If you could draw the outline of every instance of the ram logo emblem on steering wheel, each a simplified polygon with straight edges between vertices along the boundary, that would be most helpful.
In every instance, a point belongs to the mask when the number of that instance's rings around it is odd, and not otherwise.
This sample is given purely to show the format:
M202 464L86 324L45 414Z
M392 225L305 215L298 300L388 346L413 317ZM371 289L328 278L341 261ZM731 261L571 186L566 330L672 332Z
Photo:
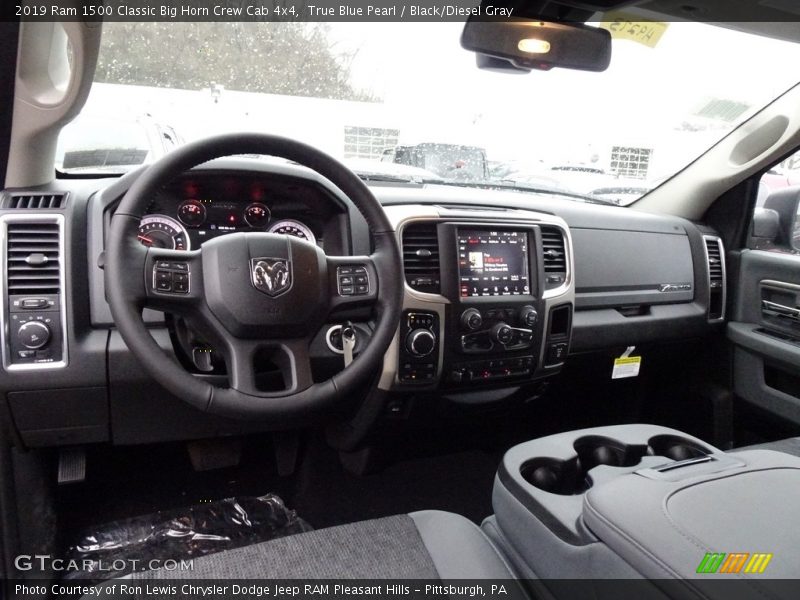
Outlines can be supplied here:
M264 293L272 297L276 297L289 290L292 284L292 278L291 261L279 258L268 258L264 257L251 259L251 280L255 288Z

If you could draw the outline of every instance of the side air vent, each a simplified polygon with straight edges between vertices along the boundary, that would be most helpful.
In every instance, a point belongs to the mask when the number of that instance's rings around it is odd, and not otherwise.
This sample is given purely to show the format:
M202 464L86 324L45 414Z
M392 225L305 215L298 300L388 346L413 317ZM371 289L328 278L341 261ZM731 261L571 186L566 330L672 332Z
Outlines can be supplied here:
M708 315L710 321L722 320L724 316L726 297L726 277L724 257L725 256L722 242L718 237L704 236L709 278L708 279L710 293Z
M59 225L55 223L19 222L8 222L6 243L7 269L7 295L27 294L41 295L60 293L59 246Z
M404 228L402 237L404 272L406 281L411 288L425 293L440 293L440 262L437 229L436 223L432 222L412 223Z
M64 208L66 201L66 193L37 194L21 192L21 193L14 192L12 193L6 193L2 203L2 208L7 209L24 209L28 210L47 209L51 210Z
M545 275L545 289L554 289L564 284L567 276L567 259L564 236L560 228L548 226L541 226L542 244L542 253Z

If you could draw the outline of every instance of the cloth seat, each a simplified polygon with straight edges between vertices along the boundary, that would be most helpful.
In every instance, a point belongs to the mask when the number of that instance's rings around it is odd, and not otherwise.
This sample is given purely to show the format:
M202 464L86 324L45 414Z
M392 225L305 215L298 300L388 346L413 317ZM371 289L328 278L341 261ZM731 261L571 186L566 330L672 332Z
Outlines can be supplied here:
M504 557L475 524L456 514L439 511L422 511L414 513L358 522L299 534L196 558L192 570L159 570L139 572L127 576L133 580L186 579L370 579L509 579L516 578Z

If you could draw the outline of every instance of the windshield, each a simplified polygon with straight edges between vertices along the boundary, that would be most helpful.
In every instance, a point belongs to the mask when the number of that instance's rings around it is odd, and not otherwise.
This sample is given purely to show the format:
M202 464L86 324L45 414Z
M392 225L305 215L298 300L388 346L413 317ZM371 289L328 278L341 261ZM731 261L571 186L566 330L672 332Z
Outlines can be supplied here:
M80 118L62 131L58 169L65 171L121 172L166 153L176 143L164 144L164 129L172 132L170 140L188 141L221 132L258 131L289 136L311 144L345 161L357 172L394 181L437 182L430 185L486 185L529 191L542 190L617 204L630 204L694 160L733 128L797 82L791 66L800 55L800 45L745 34L729 29L694 23L670 23L656 43L615 38L611 66L602 74L558 69L508 75L476 68L475 55L460 48L461 23L109 23L105 23L95 82Z

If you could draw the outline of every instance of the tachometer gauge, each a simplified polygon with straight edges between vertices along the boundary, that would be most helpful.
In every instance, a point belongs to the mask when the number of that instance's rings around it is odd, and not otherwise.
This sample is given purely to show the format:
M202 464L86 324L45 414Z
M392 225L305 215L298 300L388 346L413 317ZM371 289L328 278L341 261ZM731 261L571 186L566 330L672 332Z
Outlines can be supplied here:
M142 218L138 230L138 239L144 246L180 250L190 250L190 244L187 232L181 224L176 220L164 215L149 215Z
M262 203L254 202L247 206L244 211L244 220L251 228L258 229L262 229L266 227L269 222L271 215L269 208Z
M206 208L202 203L196 200L187 200L179 205L178 210L178 216L181 222L190 227L197 227L203 224L206 219Z
M272 224L268 230L269 233L275 233L289 235L303 239L316 244L316 239L314 235L308 227L297 220L285 219Z

